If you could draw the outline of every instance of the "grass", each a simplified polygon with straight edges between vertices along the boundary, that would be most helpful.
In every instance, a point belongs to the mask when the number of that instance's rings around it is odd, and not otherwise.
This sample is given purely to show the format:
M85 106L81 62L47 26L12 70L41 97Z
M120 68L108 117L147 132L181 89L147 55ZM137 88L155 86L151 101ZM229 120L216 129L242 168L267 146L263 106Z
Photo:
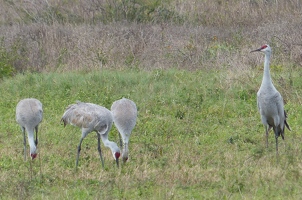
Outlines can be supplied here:
M143 199L211 199L230 198L234 199L249 198L280 198L295 199L301 195L301 164L301 136L299 132L301 115L300 96L295 96L302 84L299 75L299 68L291 77L293 85L289 85L290 70L283 70L283 81L290 91L286 107L293 132L286 132L286 142L280 141L280 151L279 162L276 161L274 140L271 132L269 140L269 149L265 148L263 127L256 106L256 93L263 75L256 69L252 70L255 74L255 81L248 83L248 75L235 75L227 70L197 71L193 72L171 69L150 71L132 70L106 70L90 72L49 73L45 74L28 73L3 80L1 84L1 104L0 151L1 155L0 192L2 198L9 199L29 198L34 199ZM103 147L105 166L103 170L98 156L96 135L92 133L85 138L80 158L78 172L75 171L76 147L80 138L80 129L70 126L63 128L60 119L66 106L77 100L96 103L110 108L112 102L122 96L130 98L136 102L139 110L138 121L130 140L130 158L128 163L116 169L110 150ZM39 157L31 163L33 172L32 179L30 175L30 161L23 162L22 134L15 120L14 109L19 100L28 97L37 97L44 105L44 118L40 128ZM111 140L118 142L117 130L113 127L110 133ZM278 80L279 73L273 70L274 80ZM280 88L277 81L276 86Z
M301 73L301 5L299 1L290 0L266 1L261 0L245 1L231 0L227 1L215 0L193 1L171 0L117 1L113 0L99 1L46 1L36 2L0 0L0 74L1 80L0 95L0 195L2 199L298 199L301 195L301 126L302 122L301 91L302 86ZM124 96L135 101L139 109L138 120L130 141L130 157L127 163L116 169L110 150L103 147L105 166L103 170L98 156L96 135L92 133L85 138L79 162L79 171L75 171L76 148L80 139L80 129L72 126L63 127L60 120L66 106L76 101L91 102L110 108L112 102ZM263 55L248 53L268 42L273 50L271 70L275 86L283 96L292 131L285 131L285 141L280 141L278 163L275 154L275 142L272 132L269 138L269 149L265 148L264 131L256 105L256 94L261 82L263 70ZM39 158L32 162L23 160L22 134L15 120L15 108L19 100L28 97L38 98L44 105L44 118L40 127ZM114 126L110 133L110 140L118 141L118 132Z

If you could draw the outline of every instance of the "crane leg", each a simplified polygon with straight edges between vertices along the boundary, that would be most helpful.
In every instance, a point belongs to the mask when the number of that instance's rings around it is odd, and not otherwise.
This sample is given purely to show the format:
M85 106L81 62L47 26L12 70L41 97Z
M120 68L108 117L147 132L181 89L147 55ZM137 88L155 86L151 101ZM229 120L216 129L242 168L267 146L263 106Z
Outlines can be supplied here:
M98 150L102 164L103 169L104 167L104 161L102 155L100 144L100 135L101 134L97 133L98 141Z
M26 152L27 154L26 149L26 142L25 129L26 128L22 127L23 136L24 136L23 142L24 146L24 161L26 161Z
M35 144L37 147L38 143L38 126L36 126L35 129L36 133L36 137Z
M276 140L276 154L278 157L278 136L275 136Z
M78 166L78 162L81 149L81 145L84 138L82 137L78 146L77 151L76 165L76 169Z
M279 163L279 159L278 146L278 136L275 136L276 140L276 157L277 163Z
M266 132L266 148L268 148L268 133L269 131L267 126L265 126Z

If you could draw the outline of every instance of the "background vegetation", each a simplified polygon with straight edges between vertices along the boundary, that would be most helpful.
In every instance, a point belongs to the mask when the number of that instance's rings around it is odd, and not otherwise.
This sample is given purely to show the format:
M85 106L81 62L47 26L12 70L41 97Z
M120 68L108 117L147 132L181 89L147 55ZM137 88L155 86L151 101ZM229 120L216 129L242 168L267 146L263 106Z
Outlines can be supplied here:
M0 194L3 199L217 199L225 198L238 199L298 199L301 195L301 117L301 61L301 1L287 0L214 1L150 0L137 1L133 0L115 1L111 0L69 1L26 1L0 0L0 74L1 80L0 115ZM101 166L98 156L96 136L92 133L84 140L79 169L75 171L76 147L80 139L80 129L70 126L63 128L60 119L66 106L77 100L96 103L110 108L112 102L124 96L135 101L139 109L138 121L130 140L130 158L128 163L116 168L110 152L104 146L105 170ZM281 141L279 163L276 158L274 138L271 133L269 149L264 148L264 131L256 106L256 94L262 78L263 68L263 55L249 52L268 42L273 48L271 67L273 82L284 98L292 131L286 133L286 141ZM44 107L44 118L40 128L39 157L32 162L23 160L22 134L15 120L15 107L18 101L29 96L40 99ZM118 141L117 129L113 128L110 134L110 140Z

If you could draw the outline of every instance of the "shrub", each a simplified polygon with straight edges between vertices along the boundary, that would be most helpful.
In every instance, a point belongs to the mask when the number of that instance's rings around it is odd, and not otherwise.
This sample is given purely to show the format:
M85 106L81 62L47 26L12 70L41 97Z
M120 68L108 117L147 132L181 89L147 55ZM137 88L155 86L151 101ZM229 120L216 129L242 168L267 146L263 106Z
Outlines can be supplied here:
M13 64L16 59L16 57L15 53L10 51L6 49L4 44L4 40L3 37L0 41L0 78L11 76L12 76L15 70L14 71L14 66Z

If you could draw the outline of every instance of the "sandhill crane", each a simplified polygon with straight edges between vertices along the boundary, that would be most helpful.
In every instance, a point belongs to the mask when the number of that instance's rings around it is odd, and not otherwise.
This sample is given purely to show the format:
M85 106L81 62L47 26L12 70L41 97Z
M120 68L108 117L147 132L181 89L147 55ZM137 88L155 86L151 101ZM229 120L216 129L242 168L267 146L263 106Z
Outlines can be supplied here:
M285 126L290 130L291 130L286 120L287 116L284 107L283 98L274 86L271 79L269 65L271 53L271 49L269 45L265 44L260 48L250 52L255 52L259 51L265 53L264 70L263 77L261 85L259 90L257 93L257 104L261 117L262 123L264 124L266 133L266 147L268 147L268 133L271 128L273 128L275 134L276 144L276 153L278 156L278 138L281 134L281 136L284 141L284 130Z
M16 120L17 122L21 127L23 133L24 139L24 160L26 160L26 141L25 130L26 130L28 138L30 149L30 155L32 159L35 159L37 155L37 147L36 149L38 142L38 126L41 121L42 121L43 115L42 103L38 100L33 98L22 99L17 105L16 110ZM36 137L34 140L34 130L36 133Z
M112 114L114 123L118 130L122 138L123 145L121 142L121 146L123 146L122 155L123 160L125 163L128 159L128 145L130 136L133 129L136 123L137 115L137 109L136 104L132 101L128 99L124 98L121 99L116 101L112 103L111 110Z
M101 151L100 142L100 138L101 138L105 146L110 148L112 152L114 158L118 167L119 163L118 160L120 156L120 150L116 143L108 140L108 134L112 126L113 120L111 112L107 108L91 103L77 102L76 104L72 104L67 107L61 119L64 123L64 128L69 122L69 124L80 127L82 131L82 136L77 150L76 167L78 166L79 155L81 150L81 145L83 140L87 135L89 133L93 131L97 132L98 142L98 150L103 167L104 167L104 163Z

